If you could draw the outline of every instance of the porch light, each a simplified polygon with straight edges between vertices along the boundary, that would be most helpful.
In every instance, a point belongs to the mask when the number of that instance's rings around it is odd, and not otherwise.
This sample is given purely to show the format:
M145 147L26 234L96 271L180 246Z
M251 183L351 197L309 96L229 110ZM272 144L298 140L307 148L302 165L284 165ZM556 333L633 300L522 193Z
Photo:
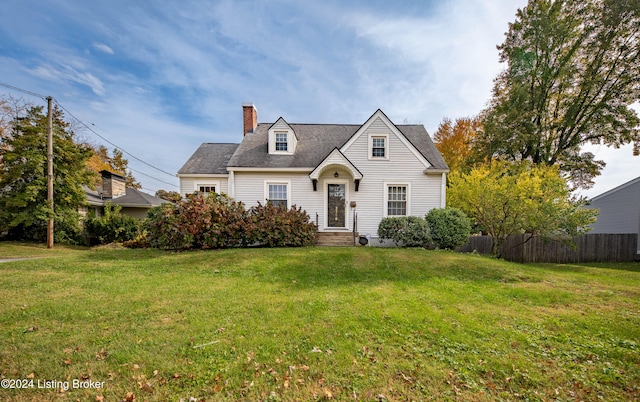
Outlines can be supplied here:
M337 171L334 173L334 177L337 178L339 177L339 173Z

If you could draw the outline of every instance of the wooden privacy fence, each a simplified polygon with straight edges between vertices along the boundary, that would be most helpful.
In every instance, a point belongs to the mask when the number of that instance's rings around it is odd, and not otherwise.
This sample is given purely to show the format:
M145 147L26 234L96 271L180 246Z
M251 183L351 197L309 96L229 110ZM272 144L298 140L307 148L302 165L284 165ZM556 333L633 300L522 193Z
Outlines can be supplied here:
M575 249L556 241L547 240L540 237L524 234L511 236L503 243L501 255L507 261L526 263L542 262L551 263L615 262L631 262L638 258L638 234L591 234L575 237L574 241L576 245ZM462 252L470 252L474 250L482 254L489 254L491 250L492 240L490 236L472 236L468 244L457 249Z

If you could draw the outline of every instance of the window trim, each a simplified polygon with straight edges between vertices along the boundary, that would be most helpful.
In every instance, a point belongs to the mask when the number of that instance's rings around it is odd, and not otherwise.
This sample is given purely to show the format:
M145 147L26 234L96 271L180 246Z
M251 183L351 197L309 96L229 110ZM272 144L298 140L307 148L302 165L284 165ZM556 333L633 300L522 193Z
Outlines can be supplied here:
M269 201L269 185L286 185L286 195L287 209L290 209L292 205L291 194L291 180L264 180L264 204L266 205Z
M368 160L389 160L389 134L376 134L370 133L368 136ZM373 156L373 139L384 139L384 156Z
M204 181L197 180L199 181L194 181L194 192L200 192L199 188L202 186L214 186L217 194L221 194L221 181L217 180L202 180ZM211 192L201 192L204 194L208 194Z
M274 148L275 152L280 152L287 153L289 152L288 148L289 144L289 133L286 131L274 131ZM284 144L285 149L278 149L278 144ZM284 136L284 141L278 141L278 136Z
M269 154L282 155L293 155L295 152L296 142L296 138L294 133L292 129L283 128L275 129L269 129L268 138L268 148ZM277 134L282 134L286 135L286 144L287 150L277 150L277 144L276 140Z
M383 189L383 217L392 217L411 216L411 182L384 182ZM406 215L389 215L388 203L389 203L388 195L389 187L407 187L406 196Z

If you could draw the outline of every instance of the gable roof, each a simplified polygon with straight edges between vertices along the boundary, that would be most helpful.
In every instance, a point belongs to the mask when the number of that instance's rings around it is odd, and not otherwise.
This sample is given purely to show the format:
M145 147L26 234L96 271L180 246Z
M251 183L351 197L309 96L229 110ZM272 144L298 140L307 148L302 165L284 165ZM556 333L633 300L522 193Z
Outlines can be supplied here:
M311 179L318 179L320 174L324 169L336 164L340 165L347 168L351 173L353 177L357 180L362 179L363 175L351 162L338 148L334 148L334 149L309 175Z
M284 155L268 154L268 130L271 124L260 123L253 132L245 137L227 164L231 167L286 168L307 168L314 169L336 148L341 149L363 125L307 124L288 124L294 131L298 139L297 149L294 155ZM449 169L423 125L396 125L398 129L417 150L431 165L433 169Z
M124 195L114 198L105 198L101 197L99 192L85 187L85 191L89 205L102 206L109 202L114 205L119 205L123 207L142 208L150 208L170 202L130 187L126 187L126 192Z
M638 178L633 179L630 181L622 184L597 196L596 196L590 200L591 202L596 201L602 198L607 197L623 189L633 185L640 184L640 177L636 177Z
M302 168L313 170L336 148L341 149L365 124L300 124L288 123L280 118L274 123L258 123L253 132L247 133L240 144L218 143L203 143L182 167L178 172L178 176L184 175L215 174L228 174L227 167L244 168L271 168L275 169ZM395 125L385 116L386 120L401 133L415 150L432 165L426 170L448 170L448 167L423 125ZM295 153L291 155L275 154L269 154L269 130L280 121L286 123L293 131L298 141ZM368 122L375 116L383 113L379 110L366 121Z
M199 174L228 174L226 168L229 160L240 144L218 143L203 143L194 153L181 168L178 172L178 175Z

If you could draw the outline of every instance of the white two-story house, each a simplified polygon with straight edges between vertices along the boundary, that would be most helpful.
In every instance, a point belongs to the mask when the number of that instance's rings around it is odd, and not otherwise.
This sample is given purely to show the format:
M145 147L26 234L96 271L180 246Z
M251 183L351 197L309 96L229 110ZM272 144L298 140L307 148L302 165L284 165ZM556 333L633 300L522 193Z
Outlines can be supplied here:
M377 244L377 227L383 217L414 215L423 217L431 208L445 207L447 166L423 125L396 125L379 109L362 124L289 124L283 117L272 123L257 123L257 109L251 104L243 104L244 136L239 144L217 143L203 143L178 172L182 196L196 191L224 193L250 207L260 202L302 207L317 226L320 233L351 233L355 230L361 235L370 235L373 244Z

